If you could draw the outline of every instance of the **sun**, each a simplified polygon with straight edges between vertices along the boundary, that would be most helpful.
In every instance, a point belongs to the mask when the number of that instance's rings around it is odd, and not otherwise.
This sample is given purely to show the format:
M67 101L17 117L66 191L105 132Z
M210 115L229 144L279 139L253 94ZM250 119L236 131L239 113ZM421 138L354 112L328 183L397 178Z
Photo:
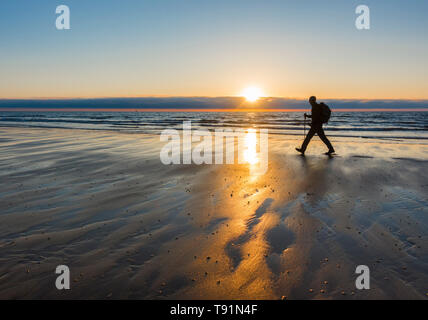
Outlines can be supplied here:
M241 94L248 102L254 102L264 95L262 90L260 88L256 87L248 87L244 89Z

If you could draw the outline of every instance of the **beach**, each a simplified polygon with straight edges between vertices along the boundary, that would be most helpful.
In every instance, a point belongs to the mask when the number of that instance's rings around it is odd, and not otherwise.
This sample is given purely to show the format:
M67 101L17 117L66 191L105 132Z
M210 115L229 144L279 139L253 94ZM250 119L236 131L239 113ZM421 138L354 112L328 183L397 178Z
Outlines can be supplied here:
M316 136L309 147L306 157L299 156L293 149L301 142L301 136L269 135L269 167L265 175L251 175L248 165L163 165L158 158L162 144L157 134L75 129L0 127L0 299L322 299L428 299L428 146L412 139L402 143L372 139L348 140L339 137L332 139L338 155L333 157L323 155L325 147ZM71 290L57 290L55 269L58 265L68 265L71 275ZM357 290L355 269L359 264L370 267L370 290Z

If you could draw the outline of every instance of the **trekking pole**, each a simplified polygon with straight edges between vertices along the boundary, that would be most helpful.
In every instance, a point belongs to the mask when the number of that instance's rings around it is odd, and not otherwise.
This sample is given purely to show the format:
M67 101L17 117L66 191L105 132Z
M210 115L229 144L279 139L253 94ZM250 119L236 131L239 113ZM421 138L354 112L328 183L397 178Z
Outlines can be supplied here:
M304 117L304 139L306 136L306 117Z

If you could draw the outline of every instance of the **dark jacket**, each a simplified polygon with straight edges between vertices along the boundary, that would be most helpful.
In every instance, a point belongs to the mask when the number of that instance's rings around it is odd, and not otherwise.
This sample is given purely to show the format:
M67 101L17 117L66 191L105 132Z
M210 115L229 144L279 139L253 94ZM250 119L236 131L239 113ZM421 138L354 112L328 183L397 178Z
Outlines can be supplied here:
M312 121L312 125L322 125L321 113L322 111L320 104L316 103L314 103L313 105L312 103L311 117Z

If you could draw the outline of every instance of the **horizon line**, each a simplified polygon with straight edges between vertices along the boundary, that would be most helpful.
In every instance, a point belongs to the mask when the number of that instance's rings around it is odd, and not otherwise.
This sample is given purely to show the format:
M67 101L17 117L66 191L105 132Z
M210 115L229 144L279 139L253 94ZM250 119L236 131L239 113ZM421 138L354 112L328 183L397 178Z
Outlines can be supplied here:
M254 109L245 108L237 109L197 109L175 108L168 109L166 108L149 108L145 109L127 108L54 108L0 108L0 111L7 112L28 112L32 111L43 112L112 112L302 112L306 110L310 110L310 106L306 109L303 108L299 109L264 109L260 108ZM370 108L332 108L332 112L428 112L428 108Z
M263 111L267 112L278 111L309 110L310 106L307 99L268 97L263 97L256 101L251 102L242 97L137 97L131 98L127 98L55 99L0 99L0 110L19 111L17 110L28 111L32 110L37 111L59 110L68 111L92 111L96 110L101 111L136 111L140 110L153 111L223 111L227 112L234 111L242 111L246 112L257 111ZM320 102L324 101L334 110L350 110L363 111L367 110L380 111L400 110L405 111L423 111L428 109L428 100L413 100L391 99L387 100L371 99L366 100L356 99L318 99Z
M15 97L9 98L1 98L0 96L0 101L17 101L21 100L28 101L41 101L60 100L64 101L71 100L90 100L113 99L138 99L151 98L160 99L179 98L177 99L196 98L212 99L221 98L236 98L245 99L245 97L240 95L224 95L214 96L194 95L196 96L188 95L147 95L143 96L110 96L88 97L25 97L19 98ZM428 101L428 97L426 98L355 98L325 97L319 99L317 95L317 99L349 101ZM277 96L264 96L259 98L255 103L268 99L279 99L302 100L308 100L308 97Z

